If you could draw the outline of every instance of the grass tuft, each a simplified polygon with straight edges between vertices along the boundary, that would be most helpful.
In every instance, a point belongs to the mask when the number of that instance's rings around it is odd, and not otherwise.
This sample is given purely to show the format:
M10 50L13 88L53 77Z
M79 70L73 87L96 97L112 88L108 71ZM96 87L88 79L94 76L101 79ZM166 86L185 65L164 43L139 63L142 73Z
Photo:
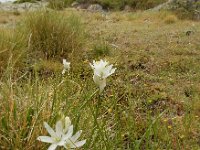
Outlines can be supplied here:
M29 38L30 50L36 57L41 56L46 59L58 57L56 58L69 58L69 55L73 55L74 52L81 54L81 49L83 36L83 32L81 23L79 18L73 14L67 17L63 15L58 12L50 11L41 11L37 12L31 13L26 17L24 27Z
M99 58L105 56L109 56L111 53L111 49L109 45L107 43L103 42L104 43L101 43L94 45L92 52L95 58Z
M166 18L164 20L165 23L168 24L172 24L177 22L178 18L174 15L170 15L166 16Z

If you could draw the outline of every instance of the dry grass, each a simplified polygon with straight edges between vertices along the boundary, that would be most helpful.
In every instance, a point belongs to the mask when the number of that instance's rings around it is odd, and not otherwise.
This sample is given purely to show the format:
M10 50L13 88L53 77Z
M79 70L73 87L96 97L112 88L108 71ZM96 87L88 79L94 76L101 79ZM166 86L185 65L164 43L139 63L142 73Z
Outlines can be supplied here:
M172 24L177 22L178 18L174 15L170 15L168 16L164 19L164 22L167 24Z
M27 37L30 37L30 47L32 52L35 53L39 53L38 57L42 56L43 54L43 58L47 58L48 59L54 57L64 57L69 58L69 55L74 52L78 53L81 48L83 36L83 32L79 18L73 15L73 14L68 17L65 16L58 12L48 11L38 11L40 12L30 13L26 19L24 25L26 35L28 33Z
M51 69L55 71L49 78L42 78L38 72L30 73L20 78L14 79L12 71L8 72L0 81L0 118L2 127L0 131L0 141L1 149L43 149L47 148L47 144L36 141L37 136L46 134L42 126L43 121L48 121L52 126L62 113L71 117L77 129L83 129L83 139L86 138L87 142L83 149L90 149L94 150L105 149L186 149L199 149L200 116L199 97L200 72L199 45L200 23L186 20L178 20L173 24L166 24L162 19L172 14L167 12L139 12L135 13L115 12L109 12L105 19L99 19L98 14L67 9L63 14L67 16L72 12L76 15L81 16L87 32L86 41L82 48L85 52L83 57L72 64L72 69L70 74L63 77L54 69L59 67L59 61L55 58L55 65L49 67L49 61L42 64L43 70L47 69ZM99 58L99 55L91 57L90 53L96 43L102 44L102 41L111 47L112 51L112 55L105 55L105 58L114 64L117 68L116 74L109 78L107 87L102 96L94 93L96 89L92 79L92 72L88 63L95 59ZM100 104L97 103L98 99L102 100ZM93 115L99 110L97 116ZM3 63L7 63L5 59ZM103 47L103 44L98 47Z

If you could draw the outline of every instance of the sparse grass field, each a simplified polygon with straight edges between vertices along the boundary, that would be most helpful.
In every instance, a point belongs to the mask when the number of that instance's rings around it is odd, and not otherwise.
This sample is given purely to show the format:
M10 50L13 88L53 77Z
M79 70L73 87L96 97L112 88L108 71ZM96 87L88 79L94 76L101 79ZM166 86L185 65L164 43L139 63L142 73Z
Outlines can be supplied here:
M71 117L76 130L84 130L80 139L87 139L86 145L79 149L92 150L162 150L166 149L171 150L200 150L200 144L200 22L188 20L180 20L170 12L135 12L130 13L122 12L109 12L108 14L92 13L85 11L78 11L71 9L66 10L57 12L46 12L53 13L64 18L72 17L68 24L76 22L66 29L60 21L61 25L52 21L48 22L49 17L36 21L42 23L35 26L34 21L27 27L24 19L28 14L22 14L18 15L1 12L0 54L0 149L5 150L34 150L46 149L49 145L36 140L39 135L48 135L43 126L44 121L54 127L56 121L63 115ZM99 95L98 90L92 79L93 72L89 64L93 60L106 59L118 69L107 81L107 85L103 93ZM62 56L72 63L70 73L62 76ZM51 48L56 51L56 56L45 57ZM60 32L54 31L55 27L59 30L61 26L64 31L70 29L65 36ZM12 22L8 19L4 18L5 14L12 18ZM62 39L67 40L64 45ZM41 28L47 25L49 28ZM81 46L76 47L76 43ZM55 20L60 18L54 17Z

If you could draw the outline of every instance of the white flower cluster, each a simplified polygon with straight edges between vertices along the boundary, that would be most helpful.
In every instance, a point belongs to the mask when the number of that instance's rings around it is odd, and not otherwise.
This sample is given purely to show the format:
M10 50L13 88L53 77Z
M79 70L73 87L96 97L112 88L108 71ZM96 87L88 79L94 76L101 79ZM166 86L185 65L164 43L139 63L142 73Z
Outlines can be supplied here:
M63 69L62 74L65 74L65 72L70 70L70 62L67 62L66 59L63 59Z
M90 64L90 65L94 71L93 79L95 83L99 86L100 90L100 94L103 91L106 86L106 78L111 75L115 72L116 68L113 68L113 67L112 63L110 66L109 63L106 61L101 60L99 61L93 61L93 64Z
M104 89L106 86L106 78L111 75L115 72L116 68L113 68L113 64L109 65L109 62L105 61L101 59L100 61L93 61L93 64L90 63L90 65L92 68L94 72L93 79L95 83L99 86L100 92L101 93ZM63 59L63 64L64 68L62 72L63 75L66 71L67 69L69 72L70 66L70 62L67 62L66 59Z
M58 146L62 146L66 148L67 149L74 149L83 146L86 142L86 140L78 141L77 141L80 136L82 132L81 130L79 131L74 135L73 134L73 125L71 125L71 121L70 121L69 117L65 117L65 118L58 121L57 120L55 132L46 122L44 122L44 126L49 134L51 135L49 136L40 136L36 139L42 142L49 143L51 143L50 148L49 146L48 150L55 150Z
M60 120L56 122L55 131L45 122L44 121L44 126L47 131L50 135L51 136L40 136L36 139L42 142L49 143L51 143L50 148L49 146L48 150L55 150L58 146L62 146L67 149L74 149L83 146L86 142L86 140L78 141L77 141L80 136L82 132L81 130L79 131L74 135L73 134L73 126L69 117L65 117L65 118ZM104 89L106 86L106 78L111 75L115 72L116 68L113 68L113 64L109 65L110 64L106 61L101 60L99 61L93 61L93 64L90 64L94 72L93 77L94 82L99 86L100 92L101 93ZM70 62L67 62L66 59L63 59L63 69L62 74L65 74L65 72L70 70Z

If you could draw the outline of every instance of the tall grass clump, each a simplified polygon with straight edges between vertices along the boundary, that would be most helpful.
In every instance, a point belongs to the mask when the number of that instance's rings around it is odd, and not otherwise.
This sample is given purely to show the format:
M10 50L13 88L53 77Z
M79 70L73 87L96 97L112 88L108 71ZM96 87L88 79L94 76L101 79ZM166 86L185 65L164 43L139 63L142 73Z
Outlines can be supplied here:
M72 56L74 52L81 54L80 49L81 51L81 47L83 40L83 32L81 23L80 19L76 16L75 15L65 16L58 12L50 11L37 11L39 12L35 12L31 13L26 17L24 25L25 30L25 34L27 34L30 52L32 53L34 57L45 58L45 59L66 57L67 59L72 53Z
M21 71L24 69L25 69L26 64L27 52L25 48L24 38L23 35L18 32L14 29L1 29L0 32L0 74L1 76L3 72L7 72L9 68L12 67L12 68L15 72L17 71ZM9 65L10 67L8 67Z

